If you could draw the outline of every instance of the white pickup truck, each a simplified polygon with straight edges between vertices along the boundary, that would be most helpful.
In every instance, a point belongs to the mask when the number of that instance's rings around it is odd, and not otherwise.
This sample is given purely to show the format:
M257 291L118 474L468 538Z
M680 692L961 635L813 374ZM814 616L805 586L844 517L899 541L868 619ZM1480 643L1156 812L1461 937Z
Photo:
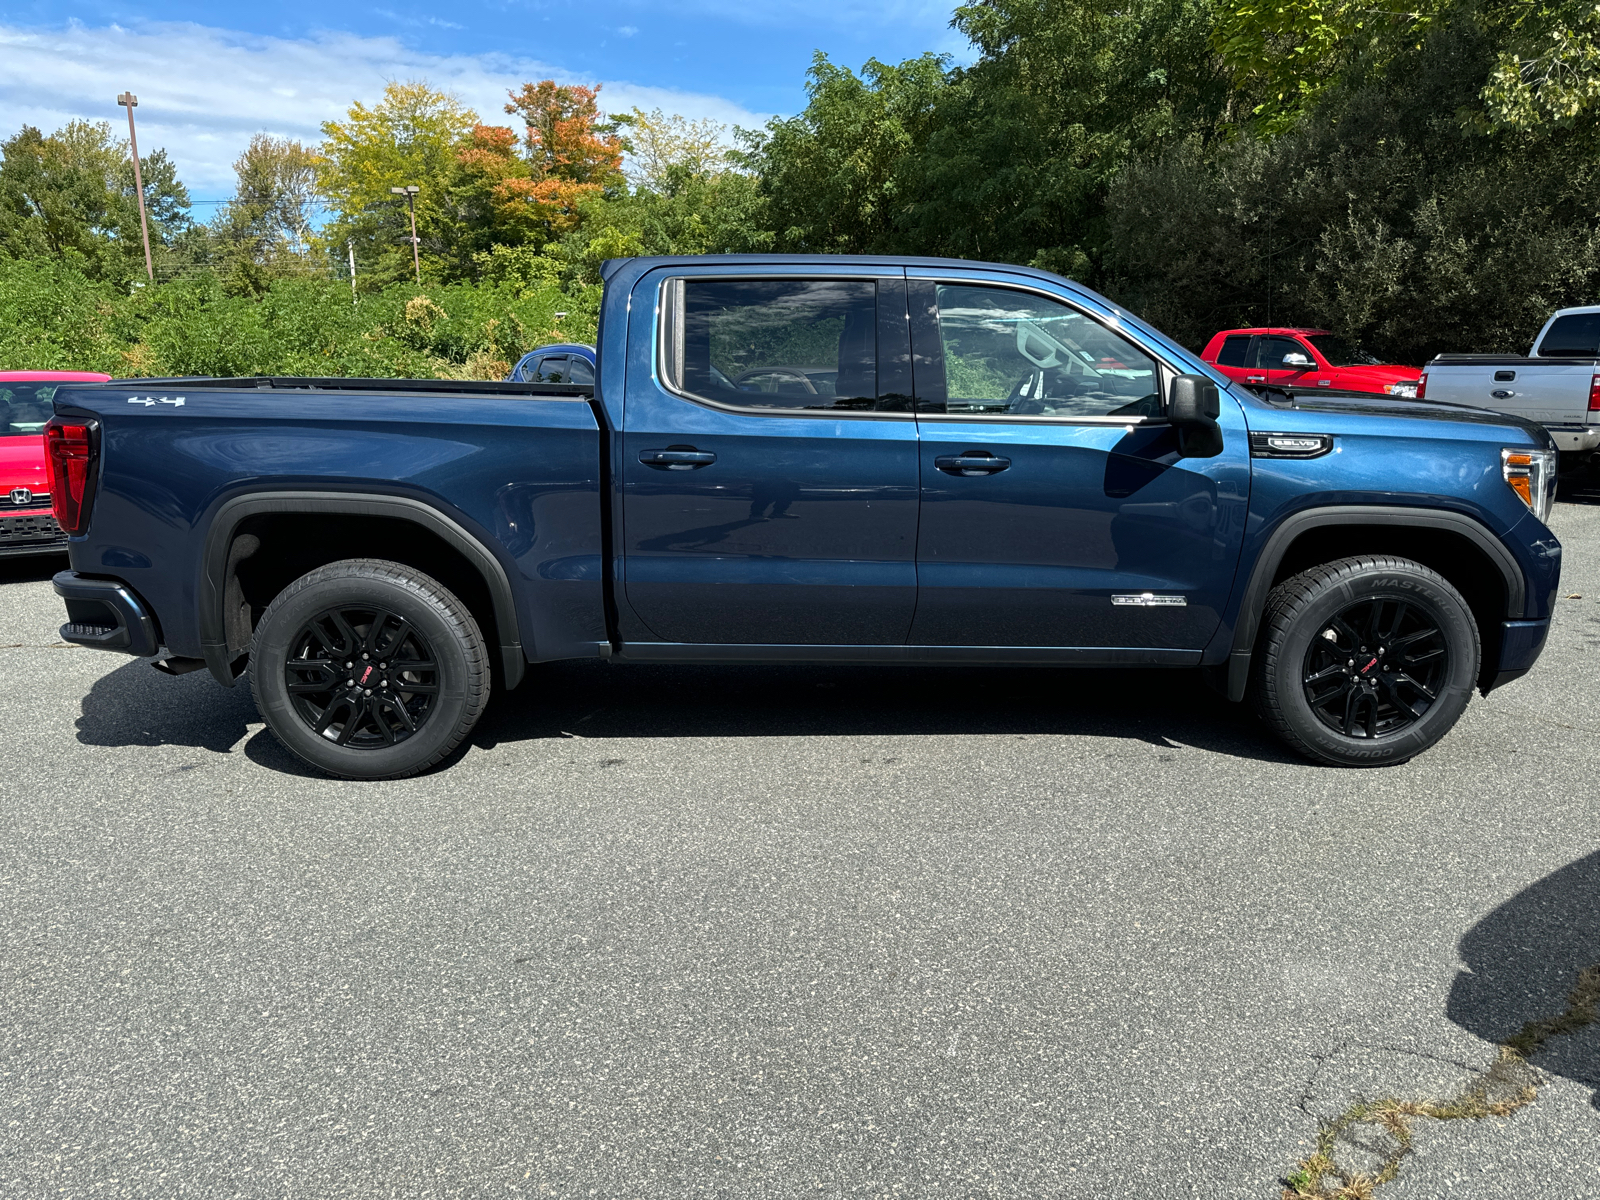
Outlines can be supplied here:
M1563 471L1587 465L1600 445L1600 305L1558 310L1537 336L1530 357L1472 354L1441 354L1427 364L1419 382L1418 398L1464 404L1520 416L1543 425L1557 442Z

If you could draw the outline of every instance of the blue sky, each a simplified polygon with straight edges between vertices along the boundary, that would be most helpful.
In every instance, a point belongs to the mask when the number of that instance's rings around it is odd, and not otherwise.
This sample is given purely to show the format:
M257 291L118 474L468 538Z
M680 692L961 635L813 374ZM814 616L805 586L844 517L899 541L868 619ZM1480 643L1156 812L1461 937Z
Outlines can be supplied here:
M338 6L299 0L271 3L81 0L75 3L0 4L0 137L29 122L49 131L73 116L124 122L114 96L130 87L137 95L141 151L164 145L199 198L220 198L230 191L232 159L257 130L314 141L321 121L337 118L353 99L375 100L385 80L422 78L462 95L486 120L501 121L505 88L538 77L604 85L602 100L614 108L655 107L747 126L802 107L804 74L816 49L855 69L871 56L893 63L931 49L966 59L965 42L947 26L953 3L916 0L526 0L462 0L449 4L386 0Z

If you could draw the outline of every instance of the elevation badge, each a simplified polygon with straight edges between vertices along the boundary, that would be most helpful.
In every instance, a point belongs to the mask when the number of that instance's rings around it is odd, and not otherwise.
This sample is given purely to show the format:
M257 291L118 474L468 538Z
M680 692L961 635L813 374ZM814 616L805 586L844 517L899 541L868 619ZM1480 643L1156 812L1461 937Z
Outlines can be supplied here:
M1187 606L1186 596L1182 595L1143 592L1138 593L1112 594L1111 601L1114 606L1131 606L1154 607Z

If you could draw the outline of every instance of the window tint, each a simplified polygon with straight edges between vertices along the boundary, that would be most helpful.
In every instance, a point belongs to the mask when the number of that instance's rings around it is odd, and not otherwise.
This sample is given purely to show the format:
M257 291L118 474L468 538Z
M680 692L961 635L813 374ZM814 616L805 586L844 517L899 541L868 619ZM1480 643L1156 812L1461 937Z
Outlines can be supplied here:
M1557 318L1546 333L1538 349L1538 355L1544 357L1588 357L1600 354L1600 313L1568 314Z
M677 292L667 324L666 372L672 385L697 397L740 407L870 410L904 409L904 397L877 397L876 284L868 280L724 280L691 278L671 282Z
M60 384L42 384L14 383L0 386L0 437L9 436L39 435L53 413L52 398Z
M943 355L946 394L942 412L995 415L1159 417L1161 413L1158 364L1128 340L1080 312L1048 297L991 287L941 284L937 289L939 339Z
M1338 334L1324 334L1308 335L1308 339L1331 366L1338 367L1370 365L1377 365L1381 362L1377 357L1367 352Z
M541 358L536 372L530 379L534 382L559 383L568 382L568 359L566 355L554 355Z
M1310 351L1295 339L1281 336L1266 336L1259 339L1257 367L1272 370L1305 370L1310 368L1285 363L1284 358L1290 354L1299 354L1311 359Z
M569 364L569 382L576 384L594 384L594 373L593 368L586 358L579 355L572 355Z
M1238 368L1244 367L1252 335L1233 335L1226 338L1217 358L1217 365Z

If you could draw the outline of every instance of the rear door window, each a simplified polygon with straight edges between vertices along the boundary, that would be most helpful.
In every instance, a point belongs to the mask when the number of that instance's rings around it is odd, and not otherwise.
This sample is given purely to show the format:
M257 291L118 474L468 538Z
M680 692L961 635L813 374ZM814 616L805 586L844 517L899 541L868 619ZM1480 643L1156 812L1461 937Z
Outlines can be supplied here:
M1579 313L1557 317L1545 334L1537 351L1537 357L1591 357L1600 355L1600 313Z
M569 374L568 383L588 385L594 383L594 371L588 360L580 355L572 355L569 364Z
M1232 335L1226 338L1217 358L1217 365L1227 367L1244 368L1251 341L1251 335Z
M851 278L738 280L688 277L668 281L668 318L663 329L662 366L667 386L690 397L743 409L903 411L909 406L903 394L880 395L878 372L878 282ZM903 284L892 287L902 331L905 323Z

